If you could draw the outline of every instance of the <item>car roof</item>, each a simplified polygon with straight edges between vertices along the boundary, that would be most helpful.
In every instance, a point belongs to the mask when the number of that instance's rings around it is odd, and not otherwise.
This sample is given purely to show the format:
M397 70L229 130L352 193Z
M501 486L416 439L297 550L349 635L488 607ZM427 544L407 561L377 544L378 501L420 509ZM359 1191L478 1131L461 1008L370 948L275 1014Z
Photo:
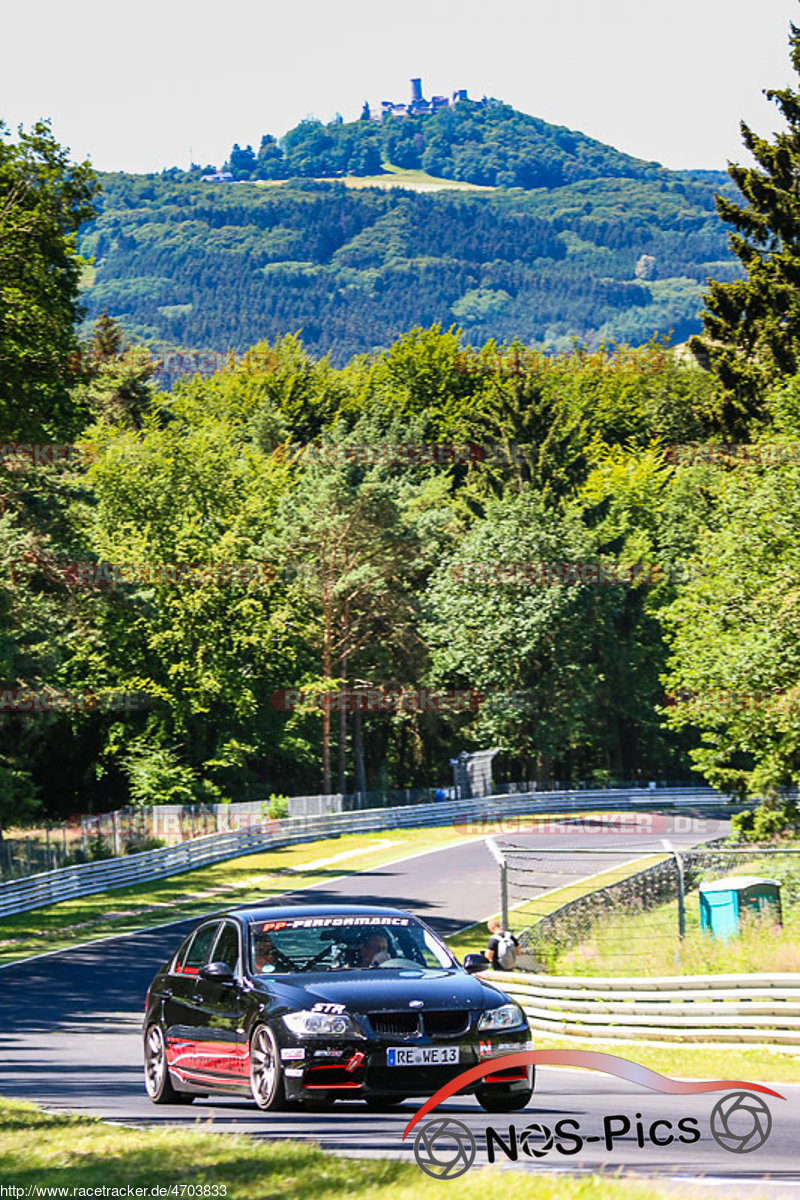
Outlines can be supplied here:
M376 905L328 904L311 905L249 906L230 910L225 916L232 917L243 923L307 917L340 916L368 916L375 917L379 923L381 917L399 917L416 919L413 915L399 908Z

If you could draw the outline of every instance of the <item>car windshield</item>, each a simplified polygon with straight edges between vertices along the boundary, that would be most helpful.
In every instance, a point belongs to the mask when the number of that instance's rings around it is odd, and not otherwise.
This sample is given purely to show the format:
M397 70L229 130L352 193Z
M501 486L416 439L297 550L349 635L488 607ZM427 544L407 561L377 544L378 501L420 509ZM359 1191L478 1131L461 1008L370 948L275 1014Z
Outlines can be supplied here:
M442 969L455 967L456 963L442 942L414 918L406 917L328 915L252 922L249 927L249 960L251 972L256 975L293 972L366 970L380 968Z

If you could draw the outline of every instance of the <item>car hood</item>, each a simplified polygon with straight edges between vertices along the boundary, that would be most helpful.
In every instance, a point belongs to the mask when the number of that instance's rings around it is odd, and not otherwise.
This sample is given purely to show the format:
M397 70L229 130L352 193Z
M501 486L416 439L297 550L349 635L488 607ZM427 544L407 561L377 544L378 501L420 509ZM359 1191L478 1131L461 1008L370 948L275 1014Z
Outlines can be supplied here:
M372 969L368 971L350 971L341 974L315 973L308 976L301 984L274 978L267 985L271 993L293 1007L310 1007L316 1003L340 1004L350 1011L399 1010L411 1007L480 1009L501 1004L509 999L501 991L461 971L443 969L426 971ZM422 1005L411 1005L414 1000L422 1001Z

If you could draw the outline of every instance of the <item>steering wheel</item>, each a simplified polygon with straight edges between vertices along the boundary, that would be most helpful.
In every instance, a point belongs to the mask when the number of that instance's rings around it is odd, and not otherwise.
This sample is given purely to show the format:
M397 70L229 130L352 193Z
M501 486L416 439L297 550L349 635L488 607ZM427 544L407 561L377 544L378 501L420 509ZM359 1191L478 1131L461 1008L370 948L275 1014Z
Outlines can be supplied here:
M380 968L405 967L419 968L420 964L406 957L393 957L385 960L379 964L374 964Z

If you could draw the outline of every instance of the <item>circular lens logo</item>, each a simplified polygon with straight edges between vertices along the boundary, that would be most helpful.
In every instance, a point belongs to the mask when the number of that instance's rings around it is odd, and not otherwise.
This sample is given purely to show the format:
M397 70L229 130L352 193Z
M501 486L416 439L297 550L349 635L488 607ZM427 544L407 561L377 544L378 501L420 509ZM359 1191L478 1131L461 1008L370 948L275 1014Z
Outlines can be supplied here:
M710 1124L712 1136L721 1147L731 1152L740 1154L749 1153L761 1147L769 1138L772 1126L772 1117L767 1105L760 1097L740 1090L730 1094L719 1100L712 1111Z
M532 1123L525 1127L520 1136L519 1141L523 1150L527 1155L538 1158L544 1157L553 1147L553 1135L551 1130L546 1126L536 1123Z
M420 1129L414 1142L414 1153L418 1166L431 1177L441 1179L454 1179L464 1174L474 1164L477 1148L475 1138L467 1126L458 1121L447 1118L428 1121Z

